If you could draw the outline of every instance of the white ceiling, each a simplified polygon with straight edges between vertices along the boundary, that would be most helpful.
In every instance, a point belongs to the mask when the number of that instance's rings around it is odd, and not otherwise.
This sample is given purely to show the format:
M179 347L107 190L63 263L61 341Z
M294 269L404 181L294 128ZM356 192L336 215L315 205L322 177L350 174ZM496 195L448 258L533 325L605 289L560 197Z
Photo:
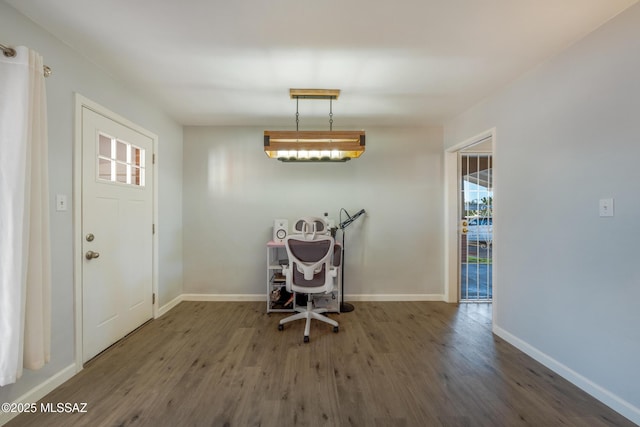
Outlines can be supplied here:
M289 98L288 88L341 88L340 100L333 102L334 126L437 124L463 111L601 25L638 0L209 0L4 0L12 6L114 76L157 102L169 114L184 125L256 125L270 128L295 126L295 101ZM300 101L300 127L328 125L328 101Z

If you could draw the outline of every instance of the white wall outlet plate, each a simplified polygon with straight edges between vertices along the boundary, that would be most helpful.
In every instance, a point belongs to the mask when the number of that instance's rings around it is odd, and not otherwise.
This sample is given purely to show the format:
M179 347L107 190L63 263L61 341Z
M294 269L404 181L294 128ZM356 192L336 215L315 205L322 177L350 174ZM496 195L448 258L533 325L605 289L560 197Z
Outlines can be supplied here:
M607 198L605 199L600 199L599 204L599 216L602 217L613 217L614 215L614 199L612 198Z

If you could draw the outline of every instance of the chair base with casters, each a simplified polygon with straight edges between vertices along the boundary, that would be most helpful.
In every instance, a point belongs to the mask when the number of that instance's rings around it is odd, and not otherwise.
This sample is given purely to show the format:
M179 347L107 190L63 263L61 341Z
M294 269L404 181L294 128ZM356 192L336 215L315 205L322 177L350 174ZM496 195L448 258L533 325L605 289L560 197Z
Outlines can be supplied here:
M298 313L280 320L278 328L281 332L284 328L283 324L302 319L306 319L304 334L304 341L305 343L309 342L310 327L311 319L315 319L329 324L333 326L333 332L336 333L339 331L339 326L338 322L320 313L328 312L326 308L313 308L313 306L311 294L309 294L307 302L306 308L298 307L294 308Z

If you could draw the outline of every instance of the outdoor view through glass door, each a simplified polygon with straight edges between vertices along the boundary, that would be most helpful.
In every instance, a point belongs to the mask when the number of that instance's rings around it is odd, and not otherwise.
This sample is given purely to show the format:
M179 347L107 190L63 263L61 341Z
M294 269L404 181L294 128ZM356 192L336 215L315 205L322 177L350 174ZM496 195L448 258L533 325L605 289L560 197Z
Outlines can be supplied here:
M493 229L493 217L492 213L493 197L492 155L488 153L475 153L463 152L459 154L460 162L460 224L459 244L460 250L460 291L459 298L461 302L490 302L493 296L492 275Z

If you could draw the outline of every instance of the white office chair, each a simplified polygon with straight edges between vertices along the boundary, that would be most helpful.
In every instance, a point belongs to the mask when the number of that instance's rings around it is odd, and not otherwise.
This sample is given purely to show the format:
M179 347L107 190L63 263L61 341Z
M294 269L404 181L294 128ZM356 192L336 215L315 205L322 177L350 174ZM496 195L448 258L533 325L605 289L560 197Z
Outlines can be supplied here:
M304 342L309 342L310 324L312 318L332 325L334 333L339 331L339 323L320 313L328 312L326 308L313 308L312 294L329 293L334 289L334 280L338 275L338 268L331 264L334 251L335 242L334 238L326 234L326 224L322 219L307 217L298 221L294 228L302 234L289 236L284 240L288 256L289 264L283 268L287 292L307 293L307 306L294 308L298 313L280 320L278 329L283 330L285 323L301 319L306 319L304 334Z

